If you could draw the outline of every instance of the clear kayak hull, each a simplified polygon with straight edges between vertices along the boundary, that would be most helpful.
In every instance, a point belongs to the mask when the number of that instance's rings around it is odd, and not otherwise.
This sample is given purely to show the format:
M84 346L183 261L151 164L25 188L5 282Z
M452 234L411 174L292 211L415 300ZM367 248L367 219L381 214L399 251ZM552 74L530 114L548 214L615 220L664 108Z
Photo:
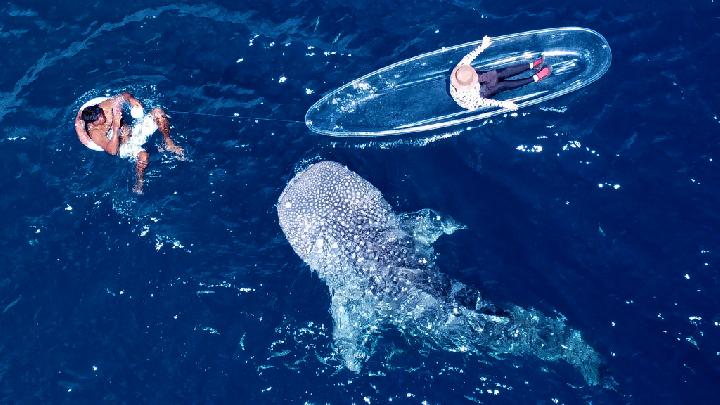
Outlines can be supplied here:
M371 137L415 133L451 127L486 118L509 111L501 108L489 108L467 111L458 106L449 95L449 74L460 60L479 45L481 41L474 41L424 54L390 65L359 78L325 95L308 110L305 119L308 129L320 134L341 137ZM521 109L577 90L595 81L607 71L611 63L611 49L603 36L592 30L576 27L567 27L531 31L495 37L491 46L477 57L472 65L480 72L531 61L542 53L547 64L552 66L553 73L545 80L498 94L495 99L514 101Z

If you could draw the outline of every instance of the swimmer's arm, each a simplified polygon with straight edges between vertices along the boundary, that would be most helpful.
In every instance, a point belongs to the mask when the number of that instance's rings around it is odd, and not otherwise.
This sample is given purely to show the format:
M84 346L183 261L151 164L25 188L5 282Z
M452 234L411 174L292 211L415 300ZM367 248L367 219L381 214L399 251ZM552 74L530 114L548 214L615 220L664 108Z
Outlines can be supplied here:
M477 56L490 46L492 42L491 38L488 36L484 36L482 43L478 47L463 58L458 65L464 64L469 65L477 58Z
M128 102L129 103L131 107L138 107L143 108L143 107L139 100L137 99L131 94L127 92L122 93L118 95L120 101Z
M114 136L110 139L103 135L100 136L96 135L90 135L90 139L96 144L102 148L106 153L113 155L117 155L119 148L119 138L116 131L113 127Z
M120 134L119 130L121 126L122 115L121 113L117 114L115 113L115 109L113 109L112 112L113 119L112 121L111 128L113 135L113 139L118 138L119 138Z
M113 128L113 138L108 140L106 136L95 136L91 137L94 143L95 143L108 153L112 155L117 155L119 148L119 137L115 128Z
M90 135L90 137L94 143L101 147L106 153L113 155L117 155L119 148L119 119L116 120L113 116L113 121L111 125L111 130L113 134L112 138L108 139L106 135L97 135L97 131L94 135Z
M117 127L113 126L112 131L113 129L113 135L112 139L108 140L107 137L103 137L105 141L105 145L100 146L108 153L112 155L117 155L119 148L119 135ZM93 141L97 143L97 140L93 139Z

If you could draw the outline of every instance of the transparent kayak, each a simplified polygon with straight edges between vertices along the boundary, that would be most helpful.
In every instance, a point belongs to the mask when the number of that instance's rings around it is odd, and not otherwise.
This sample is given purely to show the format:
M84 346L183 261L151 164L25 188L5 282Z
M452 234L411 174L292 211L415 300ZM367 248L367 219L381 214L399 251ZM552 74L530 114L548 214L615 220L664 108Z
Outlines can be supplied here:
M492 107L469 111L458 106L450 96L448 88L450 72L463 57L480 45L481 40L444 48L401 61L363 76L327 94L308 109L305 119L308 129L320 134L341 137L371 137L415 133L460 125L508 112L506 109ZM576 27L565 27L523 32L493 38L492 45L477 57L472 65L479 71L491 70L515 64L529 62L541 54L552 68L552 74L544 80L498 94L496 99L513 101L522 109L577 90L595 81L607 71L611 63L611 49L604 37L593 30Z

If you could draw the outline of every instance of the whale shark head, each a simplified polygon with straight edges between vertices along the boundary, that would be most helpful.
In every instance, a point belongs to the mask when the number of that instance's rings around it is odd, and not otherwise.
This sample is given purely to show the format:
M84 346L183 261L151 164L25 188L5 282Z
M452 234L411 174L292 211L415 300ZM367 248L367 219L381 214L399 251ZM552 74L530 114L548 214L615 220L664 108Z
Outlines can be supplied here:
M342 269L346 272L363 273L355 275L367 277L368 271L391 268L424 269L432 262L429 249L421 249L403 228L399 219L377 188L344 166L334 162L324 161L312 165L295 176L288 184L278 200L277 209L280 225L294 251L327 282L332 282L336 272Z

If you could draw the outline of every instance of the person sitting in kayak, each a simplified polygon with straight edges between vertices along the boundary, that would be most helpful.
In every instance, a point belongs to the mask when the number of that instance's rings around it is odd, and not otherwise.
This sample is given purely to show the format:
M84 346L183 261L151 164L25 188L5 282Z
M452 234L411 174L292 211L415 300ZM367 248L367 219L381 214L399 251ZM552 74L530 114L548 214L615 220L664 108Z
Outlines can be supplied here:
M471 65L478 55L490 46L492 42L489 36L485 36L480 46L464 57L452 71L450 79L450 94L459 106L468 110L474 110L484 107L499 107L517 111L518 107L513 101L496 100L491 98L502 91L514 89L528 84L542 80L549 76L551 72L550 66L544 66L538 70L545 60L541 57L532 62L511 66L505 68L478 73ZM513 80L506 80L509 78L531 69L536 72L530 77Z

